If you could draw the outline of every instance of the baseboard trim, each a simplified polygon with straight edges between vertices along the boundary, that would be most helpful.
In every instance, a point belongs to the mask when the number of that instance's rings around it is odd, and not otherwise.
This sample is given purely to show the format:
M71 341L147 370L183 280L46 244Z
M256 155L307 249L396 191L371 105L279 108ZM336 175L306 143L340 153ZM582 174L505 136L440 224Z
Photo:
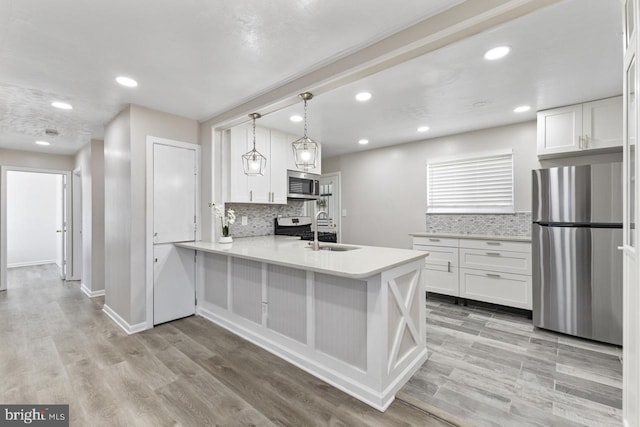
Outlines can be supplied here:
M55 264L57 260L42 260L38 261L32 261L28 262L16 263L7 264L7 268L26 267L30 266L34 266L50 264Z
M103 306L103 312L115 322L119 326L129 335L143 331L147 329L146 322L142 322L137 324L131 325L127 322L119 315L115 311L105 304Z
M90 298L99 297L99 296L103 296L105 295L105 291L104 289L95 291L91 291L90 289L86 287L84 283L81 283L81 288L82 292Z

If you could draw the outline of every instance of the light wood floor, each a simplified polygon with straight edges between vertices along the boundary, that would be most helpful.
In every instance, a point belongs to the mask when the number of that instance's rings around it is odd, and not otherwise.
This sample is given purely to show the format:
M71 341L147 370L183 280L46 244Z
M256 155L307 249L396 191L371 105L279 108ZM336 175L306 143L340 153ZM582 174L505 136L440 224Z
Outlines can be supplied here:
M172 322L129 337L102 313L103 298L88 299L80 290L78 282L61 282L54 266L9 269L7 292L0 292L0 403L69 403L72 426L209 426L273 425L286 426L441 426L451 425L397 399L384 414L377 411L255 346L199 317L192 317Z
M424 402L432 413L435 408L477 426L622 426L622 379L621 348L534 328L530 319L526 315L505 312L486 305L457 306L449 299L430 294L427 300L427 344L429 351L429 358L396 397L407 399L406 395L418 402Z

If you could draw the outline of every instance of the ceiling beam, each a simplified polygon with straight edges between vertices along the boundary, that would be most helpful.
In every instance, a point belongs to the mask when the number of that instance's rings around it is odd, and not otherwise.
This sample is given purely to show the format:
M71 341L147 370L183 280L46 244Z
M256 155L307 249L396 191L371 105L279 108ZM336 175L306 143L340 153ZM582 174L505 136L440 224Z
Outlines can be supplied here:
M263 93L251 99L240 102L237 106L203 121L203 125L219 128L229 128L248 121L248 113L256 112L266 115L299 102L298 93L309 91L318 95L428 53L481 32L561 1L562 0L468 0L441 13L419 22L361 49L338 58L333 58L305 73L294 77L278 86L266 89Z

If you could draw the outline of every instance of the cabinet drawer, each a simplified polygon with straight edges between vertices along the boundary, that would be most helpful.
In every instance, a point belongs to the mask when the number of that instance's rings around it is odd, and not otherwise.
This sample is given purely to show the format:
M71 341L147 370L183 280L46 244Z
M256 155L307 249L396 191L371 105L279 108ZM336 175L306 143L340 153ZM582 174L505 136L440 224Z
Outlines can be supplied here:
M458 274L458 268L455 267L448 269L444 266L435 265L426 267L422 271L422 281L423 287L427 292L431 292L441 294L459 297Z
M496 240L487 240L465 239L460 239L460 248L482 249L503 251L522 252L531 253L531 242L520 242Z
M455 238L428 237L423 237L413 236L413 245L432 245L437 246L458 247L459 239Z
M444 264L448 263L452 266L458 266L458 249L454 247L446 247L414 244L413 249L416 250L429 252L429 256L425 258L425 264Z
M476 270L460 268L460 297L520 308L527 309L532 309L532 285L531 276L506 273L494 273Z
M531 275L531 252L513 252L498 250L485 250L460 248L460 267L485 270L508 273Z

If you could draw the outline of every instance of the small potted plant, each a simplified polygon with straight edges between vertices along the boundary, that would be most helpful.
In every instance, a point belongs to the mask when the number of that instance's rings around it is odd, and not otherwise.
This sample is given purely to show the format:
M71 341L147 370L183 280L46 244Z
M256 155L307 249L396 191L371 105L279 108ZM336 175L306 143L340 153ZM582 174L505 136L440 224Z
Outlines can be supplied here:
M215 215L221 219L222 234L218 241L220 243L231 243L232 239L229 228L235 221L236 217L234 209L227 209L225 214L225 210L223 206L215 205L215 203L209 202L209 207L213 208Z

